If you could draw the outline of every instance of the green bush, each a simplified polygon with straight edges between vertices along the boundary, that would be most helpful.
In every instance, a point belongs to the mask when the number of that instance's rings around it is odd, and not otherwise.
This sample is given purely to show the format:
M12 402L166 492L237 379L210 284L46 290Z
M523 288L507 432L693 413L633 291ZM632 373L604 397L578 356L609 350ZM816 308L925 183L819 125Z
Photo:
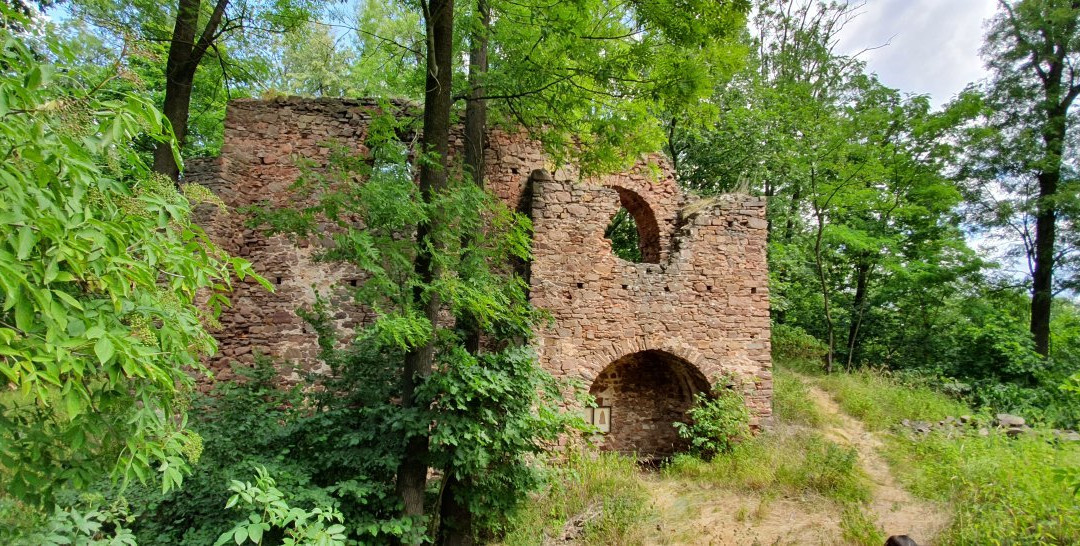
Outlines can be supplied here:
M721 379L714 387L711 394L697 393L694 398L694 403L687 411L687 415L690 419L689 423L675 422L674 426L680 437L689 441L690 452L707 459L719 453L729 453L735 445L750 434L749 426L750 414L742 396L736 389L727 387L727 381Z
M827 345L797 326L793 326L786 324L773 324L771 338L772 354L775 359L787 361L809 361L819 365L821 360L826 354L828 349Z

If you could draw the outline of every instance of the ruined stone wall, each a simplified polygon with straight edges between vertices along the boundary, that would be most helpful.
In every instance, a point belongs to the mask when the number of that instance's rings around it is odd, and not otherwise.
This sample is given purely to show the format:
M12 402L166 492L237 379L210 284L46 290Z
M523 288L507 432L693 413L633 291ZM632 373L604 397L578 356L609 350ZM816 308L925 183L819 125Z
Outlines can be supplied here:
M654 181L643 164L632 171L579 183L539 175L534 181L534 262L532 266L532 303L553 313L556 325L539 333L539 352L542 364L557 374L582 378L590 385L620 358L645 351L661 352L688 363L710 382L728 373L738 377L756 426L771 415L772 387L769 328L765 200L746 196L727 196L688 207L670 174ZM625 199L619 194L632 191L650 206L660 228L660 263L631 263L616 257L602 233ZM612 411L612 427L620 420L617 404ZM626 450L627 445L616 443L610 448Z
M707 203L688 205L663 158L646 158L626 173L581 180L575 168L554 168L539 145L525 133L490 132L485 150L487 187L512 207L532 208L535 232L530 284L533 303L552 312L554 325L538 333L537 346L541 364L554 374L602 386L614 378L661 386L663 373L683 374L667 383L681 385L677 402L653 404L656 410L630 418L613 404L612 424L620 429L607 435L606 448L659 452L675 444L668 429L656 433L656 425L669 419L668 413L684 411L688 396L725 372L738 376L757 424L770 415L771 385L764 200L745 196L730 196ZM375 101L288 98L269 101L240 100L230 103L225 125L225 144L220 158L190 162L186 178L209 185L232 209L267 200L281 204L298 173L296 157L322 161L329 155L329 140L363 153L367 126L379 109ZM271 294L252 282L240 283L233 297L234 307L222 316L221 352L209 365L222 377L228 377L228 361L250 362L255 351L315 366L315 338L294 311L313 302L317 291L334 294L333 285L358 280L355 272L313 263L312 256L321 248L318 241L265 237L243 226L243 216L199 209L206 230L231 253L247 258L277 289ZM615 256L603 232L621 205L633 214L641 237L644 263L629 263ZM351 328L370 319L362 309L350 308L335 315L340 327ZM640 397L650 389L631 386L617 390ZM451 146L456 154L463 148L458 131ZM693 370L696 379L688 381L681 370ZM660 397L675 387L663 387L653 393Z

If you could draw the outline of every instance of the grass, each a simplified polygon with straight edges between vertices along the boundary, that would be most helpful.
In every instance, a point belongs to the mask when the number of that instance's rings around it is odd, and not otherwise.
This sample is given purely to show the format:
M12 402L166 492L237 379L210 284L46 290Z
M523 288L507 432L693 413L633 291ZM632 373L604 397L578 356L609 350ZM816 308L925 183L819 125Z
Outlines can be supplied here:
M837 373L816 378L816 382L831 394L844 412L861 420L872 430L885 430L898 424L903 420L936 422L948 416L957 417L974 413L970 407L924 386L902 384L883 373L867 370L847 373Z
M858 466L856 450L829 441L815 429L828 421L809 397L808 389L793 372L778 369L774 377L776 426L737 445L732 452L718 455L708 462L690 455L675 456L653 479L683 484L706 485L745 492L752 505L732 508L732 521L760 521L767 515L770 499L780 495L835 504L838 511L850 504L860 504L870 498L869 481ZM532 498L524 508L511 516L504 540L505 545L537 544L571 535L573 542L587 544L644 544L650 540L650 533L662 522L664 529L680 527L671 518L694 516L694 511L659 514L651 501L649 478L643 475L633 459L609 453L576 454L554 469L552 482L547 491ZM701 488L677 487L680 491Z
M1080 449L1075 446L1056 446L1043 438L1035 437L1011 439L996 432L987 438L971 435L952 439L935 433L924 438L894 437L888 443L894 468L902 482L916 495L951 502L955 510L955 520L940 541L949 544L1073 544L1080 539L1080 499L1054 476L1054 468L1080 466Z
M773 403L774 419L779 423L819 428L828 423L829 419L820 410L811 398L808 386L793 372L785 368L775 368L773 375Z
M548 490L532 498L525 507L510 516L504 542L507 546L541 544L551 538L560 539L567 535L576 542L590 544L643 544L646 527L659 519L650 502L650 496L635 459L611 453L578 453L570 456L568 460L553 468L554 474Z
M996 431L985 437L973 433L949 436L941 432L918 436L896 426L904 419L935 422L947 416L974 414L970 407L922 385L910 384L884 373L868 371L822 375L806 365L780 363L774 371L774 427L737 445L731 453L721 454L708 461L686 455L675 457L654 476L644 476L632 459L610 454L578 455L557 468L551 487L512 517L505 544L539 544L550 538L561 539L568 530L573 542L588 544L644 544L657 537L654 530L685 530L695 524L697 495L710 495L709 490L738 492L741 500L730 507L730 524L755 524L765 519L773 501L781 497L827 506L840 515L839 540L855 545L881 545L886 538L866 502L872 494L869 481L859 467L855 450L828 440L821 431L834 419L817 408L806 383L817 385L831 394L843 410L884 435L885 447L882 452L900 482L915 495L951 506L954 517L935 544L1074 544L1080 542L1080 501L1055 474L1055 468L1080 467L1080 443L1056 444L1039 434L1012 439ZM679 498L690 508L659 513L649 492L658 480L670 491L694 491Z
M864 502L870 498L869 483L857 464L857 454L854 449L831 442L812 430L785 427L758 436L740 444L730 453L718 455L708 462L689 455L677 455L661 472L667 478L709 483L726 488L765 494L781 494L793 497L819 496L839 503Z
M850 505L842 511L840 525L843 537L848 543L863 546L879 546L885 542L887 538L881 528L873 517L856 505Z
M881 373L870 371L815 376L810 379L829 392L847 413L864 421L869 428L895 431L887 436L884 455L903 484L915 495L951 504L954 511L953 522L937 540L942 544L1073 544L1080 540L1080 500L1053 474L1056 468L1080 466L1080 446L1074 444L1054 444L1047 436L1038 434L1012 439L996 431L985 437L970 433L951 437L939 432L918 436L894 427L903 419L934 422L946 417L973 413L970 408L925 386L905 384ZM846 538L855 542L861 526L853 515L842 525Z
M797 375L786 369L775 369L774 374L774 427L737 445L732 452L720 454L708 462L688 455L677 455L662 471L664 477L708 482L720 486L744 491L802 497L815 495L841 503L857 503L869 500L869 482L858 466L856 450L828 440L815 430L826 424L829 418L820 411L810 396L808 387Z

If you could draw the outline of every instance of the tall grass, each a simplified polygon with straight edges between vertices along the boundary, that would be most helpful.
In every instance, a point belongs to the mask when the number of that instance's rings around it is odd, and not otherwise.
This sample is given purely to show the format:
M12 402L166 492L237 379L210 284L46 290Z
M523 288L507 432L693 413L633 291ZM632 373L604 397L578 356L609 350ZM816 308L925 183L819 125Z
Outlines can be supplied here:
M775 368L773 375L773 412L774 420L779 424L797 425L818 428L827 423L828 419L820 410L810 395L808 386L791 371L785 368Z
M676 456L661 472L667 478L704 481L729 488L752 492L803 497L815 495L842 503L861 502L869 499L868 481L858 465L856 449L829 441L815 430L825 424L828 419L810 397L808 387L793 373L785 369L775 369L774 374L774 422L772 428L737 445L732 452L718 455L709 461L686 455Z
M659 519L650 501L650 496L635 459L613 453L599 452L595 453L574 453L564 462L552 468L552 477L548 490L534 497L521 509L510 516L504 539L506 546L531 545L566 539L585 544L644 544L645 529Z
M882 373L863 371L819 376L812 379L832 394L844 411L864 421L870 428L895 431L887 437L885 456L903 484L918 496L951 504L955 515L951 524L937 540L942 544L1080 544L1080 501L1054 474L1054 468L1080 466L1080 447L1075 443L1057 444L1044 434L1033 434L1012 439L996 431L985 437L973 433L948 435L940 432L917 436L895 426L903 419L937 421L945 417L972 413L969 407L924 386L905 384Z
M863 421L870 429L883 430L895 426L905 419L935 422L949 416L957 416L974 413L970 407L925 386L909 384L902 384L885 373L871 370L864 370L847 373L843 372L818 377L814 380L829 392L839 404L844 412Z
M676 456L661 472L667 478L702 481L733 489L766 494L780 494L797 497L818 496L843 503L869 500L870 493L867 479L857 464L857 453L853 448L841 446L826 439L815 431L793 428L787 428L762 434L737 446L731 453L718 455L708 462L688 455Z

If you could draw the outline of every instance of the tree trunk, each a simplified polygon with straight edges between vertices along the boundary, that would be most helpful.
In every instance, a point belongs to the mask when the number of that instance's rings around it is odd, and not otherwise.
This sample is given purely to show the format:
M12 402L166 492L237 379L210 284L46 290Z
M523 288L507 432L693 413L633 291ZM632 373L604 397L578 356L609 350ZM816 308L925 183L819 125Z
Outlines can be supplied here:
M450 115L452 100L453 0L434 0L424 5L427 40L427 68L422 142L422 153L430 156L428 161L421 161L419 187L423 200L431 202L435 193L446 187ZM403 502L403 517L418 517L424 514L424 496L428 466L429 440L426 430L412 432L408 439L405 452L397 472L396 490ZM406 409L419 409L416 397L416 387L430 375L433 366L434 344L430 342L422 346L411 349L406 355L402 379L402 406ZM430 285L437 275L429 248L434 227L425 222L418 225L417 234L418 251L415 262L415 270L423 285ZM417 302L423 301L424 314L435 328L440 304L439 297L434 293L426 295L421 287L417 287L415 294Z
M166 85L163 113L172 126L178 146L182 147L186 133L194 74L192 67L192 56L197 28L201 0L179 0L174 28L168 54L165 73ZM153 170L166 176L175 181L179 175L179 168L173 156L171 142L160 142L155 149Z
M484 96L483 78L488 69L488 42L487 33L490 23L490 12L486 0L477 0L476 7L480 30L472 34L470 43L468 83L469 87L469 94L466 105L464 125L464 163L465 171L476 185L482 189L485 185L484 174L485 170L484 149L487 124L486 100ZM466 349L474 354L478 353L480 338L478 327L470 317L465 317ZM466 240L466 249L471 241Z
M162 110L172 127L177 147L183 147L188 127L188 112L191 107L191 89L195 82L195 71L206 52L218 37L217 31L230 0L218 0L200 35L198 31L200 0L181 0L176 9L176 23L173 27L172 39L169 43L169 57L165 62L165 99ZM154 171L169 177L174 181L180 178L180 168L172 154L172 144L161 141L154 150Z
M824 227L824 220L822 211L816 214L818 225L814 248L816 268L823 298L825 319L827 328L827 341L828 347L826 357L825 369L826 373L832 373L833 368L835 345L835 339L834 326L831 313L828 288L821 251Z
M476 185L483 189L485 183L484 147L487 123L486 100L484 94L483 79L488 69L488 40L487 33L490 23L490 13L486 0L477 0L476 6L479 28L470 38L469 69L468 77L469 95L466 105L464 125L464 162L465 171ZM444 546L471 546L473 542L473 516L463 499L468 487L468 479L459 480L453 468L448 468L444 470L446 483L440 510L439 543ZM473 316L464 316L462 322L466 350L475 355L480 353L481 334L478 323ZM467 233L463 247L468 248L472 242L472 236Z
M466 490L465 483L461 481L452 473L447 473L443 479L447 480L440 508L439 545L444 546L471 546L473 542L473 518L468 506L463 497Z
M1056 208L1050 201L1056 195L1058 182L1060 177L1060 170L1040 172L1038 176L1039 188L1039 199L1037 207L1034 260L1030 331L1034 338L1036 351L1044 357L1049 356L1050 344L1050 325L1053 290L1052 284L1056 223Z
M856 290L852 307L852 318L849 329L849 333L847 345L847 361L846 366L849 370L852 366L857 347L858 336L864 314L867 298L868 284L871 268L869 264L859 262L856 267Z

